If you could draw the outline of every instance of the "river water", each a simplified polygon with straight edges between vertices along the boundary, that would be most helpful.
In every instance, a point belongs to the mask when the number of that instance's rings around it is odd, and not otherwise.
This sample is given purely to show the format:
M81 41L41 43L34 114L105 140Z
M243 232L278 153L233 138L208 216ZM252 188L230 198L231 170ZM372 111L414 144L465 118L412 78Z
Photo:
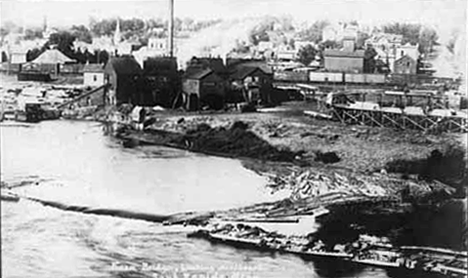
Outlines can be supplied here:
M37 124L1 126L1 179L9 184L26 183L15 191L21 194L76 205L83 205L104 208L118 208L157 214L231 208L271 200L272 196L265 187L267 180L243 168L240 161L200 155L161 147L148 146L126 149L113 139L104 135L100 124L87 122L52 121ZM340 267L334 264L307 261L292 255L284 255L237 249L200 240L186 238L189 227L171 227L143 221L63 211L26 200L17 203L1 202L2 277L388 277L384 270L377 269Z

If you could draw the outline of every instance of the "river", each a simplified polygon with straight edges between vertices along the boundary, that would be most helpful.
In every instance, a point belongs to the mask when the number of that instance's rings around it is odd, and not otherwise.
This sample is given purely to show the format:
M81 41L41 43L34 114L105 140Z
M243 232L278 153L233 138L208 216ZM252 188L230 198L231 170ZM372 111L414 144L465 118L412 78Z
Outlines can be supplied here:
M27 183L15 190L21 194L76 205L83 205L104 208L115 208L159 214L180 212L231 208L269 200L275 197L265 188L266 180L252 172L243 168L240 161L201 155L161 147L143 146L132 149L125 149L112 138L105 136L99 123L87 122L53 121L27 125L1 125L1 179L9 184ZM388 277L384 270L372 268L349 269L332 264L307 261L295 256L236 249L186 237L189 227L171 227L144 221L63 211L26 200L17 203L1 202L2 277L193 277L181 274L197 274L204 277L252 277Z

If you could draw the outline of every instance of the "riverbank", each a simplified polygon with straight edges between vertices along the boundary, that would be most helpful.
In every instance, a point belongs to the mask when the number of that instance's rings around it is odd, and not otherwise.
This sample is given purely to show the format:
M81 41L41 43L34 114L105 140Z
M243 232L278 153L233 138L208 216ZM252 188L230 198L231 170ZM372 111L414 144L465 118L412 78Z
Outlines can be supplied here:
M150 221L168 221L164 224L185 225L202 228L206 223L211 223L221 220L230 220L239 223L247 222L254 226L262 226L262 223L270 224L268 231L282 234L286 228L303 235L317 231L314 237L327 243L337 241L350 243L357 234L377 234L393 239L392 244L399 245L398 240L406 237L410 240L424 236L426 230L415 232L410 229L419 226L411 224L408 219L417 219L421 215L427 215L420 220L431 219L435 214L424 213L425 210L415 210L411 203L411 195L426 195L432 192L440 192L446 200L453 193L448 186L435 182L433 183L411 179L403 180L396 175L375 172L371 174L310 160L310 165L301 165L290 162L280 162L250 158L243 160L244 165L251 164L266 176L271 175L269 187L277 191L290 192L291 197L280 201L248 207L235 206L239 208L226 211L213 211L214 207L206 214L187 214L171 215L170 219L157 214L163 211L157 208L151 210L151 215L135 213L138 209L133 205L126 210L117 209L116 204L95 206L84 206L82 202L42 203L56 208L78 212L72 215L86 213L97 215L109 215L115 218L129 218ZM153 159L161 163L158 167L139 167L131 171L124 171L135 161L128 161L130 153L138 153L148 148L145 147L127 151L117 147L125 153L120 163L98 167L88 167L95 170L89 172L99 173L127 161L128 165L111 174L102 185L110 185L124 179L121 189L109 188L105 193L106 198L112 193L127 189L124 199L132 200L127 194L132 194L134 186L140 181L138 177L146 175L150 177L160 176L169 169L160 168L170 163L169 159ZM214 187L203 194L198 189L197 182L192 178L187 179L187 187L180 191L190 195L215 195L216 190L224 191L229 189L228 181L216 182ZM254 174L251 178L230 186L235 190L230 193L239 198L249 198L248 187L252 185ZM202 168L197 161L195 176L218 176L219 162ZM97 161L109 161L109 154L98 155L93 151L81 164L74 161L66 172L74 172L75 165L87 165L97 157L103 157ZM146 188L140 189L141 192L149 192L156 187L155 196L173 187L170 181L161 189L157 187L161 182L151 180ZM96 126L95 136L84 144L72 147L81 153L83 149L90 149L89 144L102 137L100 127ZM146 132L129 130L128 134L142 134L150 139L154 138L153 133L170 132L148 128ZM237 123L235 128L230 127L226 132L238 129L244 131L251 128ZM174 132L160 137L166 139L188 134ZM63 121L56 124L71 124L69 132L76 129L76 125L84 124ZM234 169L230 166L224 170L224 176L229 176ZM427 246L441 246L428 239L423 245ZM437 202L426 207L427 212L439 206ZM449 213L455 220L463 217L457 212ZM87 181L94 186L100 180L93 177ZM453 235L454 225L447 231L449 239ZM70 136L65 142L74 142L76 136ZM186 168L170 167L176 172ZM57 188L51 188L49 193L61 191ZM196 156L205 159L217 159L212 157ZM405 189L410 189L403 201ZM89 132L83 128L78 134ZM38 190L45 192L45 188L38 186ZM430 228L437 231L437 223ZM210 130L212 136L219 133ZM20 201L19 207L27 203ZM61 192L70 194L68 189ZM173 119L181 119L180 114ZM150 204L144 204L148 210ZM155 203L152 198L149 203ZM193 115L198 117L207 115Z
M459 209L450 217L451 226L460 231L460 236L451 242L450 234L441 232L429 240L417 226L426 226L417 221L416 215L425 215L426 220L439 217L441 207L455 196L464 194L463 182L466 177L466 154L457 134L425 134L413 131L398 131L389 129L358 126L347 126L340 123L309 118L303 115L304 106L289 103L278 108L271 109L267 112L247 113L189 113L174 111L163 111L151 112L144 131L124 129L116 135L132 147L140 143L163 145L208 154L242 159L244 167L268 178L272 192L287 190L291 197L285 201L258 207L246 215L244 209L234 210L226 216L222 211L219 217L246 218L259 213L266 219L281 219L285 217L313 215L321 206L331 210L322 220L323 229L317 234L324 239L336 232L332 240L345 240L350 237L354 239L358 234L367 233L390 237L394 243L431 245L459 249L466 245L466 235L463 231L466 221L460 221L465 210ZM365 209L358 209L364 204L370 203ZM343 210L351 213L348 218ZM369 222L360 219L374 219Z
M242 158L258 159L260 163L246 164L258 173L273 172L285 173L282 168L269 165L269 161L286 162L302 166L342 168L361 173L385 173L405 178L418 177L429 180L440 178L444 182L456 187L462 185L463 175L466 170L466 154L458 134L426 134L414 131L400 131L388 129L359 126L347 126L337 122L313 119L303 115L304 108L290 103L269 112L247 113L235 113L237 112L204 114L169 111L155 112L151 114L144 132L128 130L120 135L124 138L164 144L168 144L193 151Z

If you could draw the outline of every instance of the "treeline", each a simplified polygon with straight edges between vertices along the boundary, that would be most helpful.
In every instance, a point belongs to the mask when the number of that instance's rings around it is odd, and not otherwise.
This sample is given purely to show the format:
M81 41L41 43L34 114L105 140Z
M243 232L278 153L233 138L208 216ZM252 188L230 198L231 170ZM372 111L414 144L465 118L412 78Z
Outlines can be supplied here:
M300 30L295 30L294 26L291 19L287 17L266 17L250 32L249 37L251 45L257 45L263 41L277 42L279 37L284 37L285 33L290 32L296 32L296 37L302 40L310 41L316 43L323 43L323 30L331 23L325 20L319 20L314 22L307 27ZM419 49L420 53L429 53L433 51L433 47L437 45L438 35L434 28L420 24L406 23L389 23L375 28L374 31L382 30L385 33L401 35L403 38L402 43L419 44ZM365 49L365 41L369 38L371 34L359 31L357 41L357 47ZM345 24L358 26L358 22L352 21ZM332 44L331 41L326 44Z
M147 39L148 36L166 36L168 21L160 18L143 20L139 18L132 18L130 19L119 19L121 35L123 39L138 38ZM71 33L76 36L78 40L91 43L93 37L108 36L112 36L116 30L117 18L111 19L100 19L102 20L91 19L88 26L82 25L75 25L69 28L63 30ZM2 38L11 33L24 33L24 39L30 40L43 38L43 28L39 27L26 28L26 29L10 21L3 24L0 28L0 37ZM174 28L176 33L185 30L195 32L221 22L221 20L196 20L189 18L174 18Z
M134 18L130 19L119 19L121 35L126 39L137 36L139 37L144 36L149 33L152 35L164 35L167 31L168 21L160 18L156 19L143 20L138 18ZM195 32L221 22L221 20L210 20L196 21L190 18L174 18L174 30L178 32L186 30ZM91 18L90 27L90 32L95 36L108 36L113 35L116 29L117 19L103 19L98 21Z
M408 43L415 44L419 44L419 52L423 54L432 52L435 45L437 45L438 35L435 29L430 27L419 24L403 23L390 23L382 26L382 31L386 33L402 35L403 39L402 43L404 44Z
M91 52L87 50L83 52L79 49L74 49L73 44L77 39L79 35L74 32L65 31L61 31L50 35L49 40L40 48L36 48L29 50L26 54L26 59L28 62L35 59L48 49L55 48L59 50L67 56L72 59L76 60L80 63L106 63L110 56L108 52L104 50L98 50Z

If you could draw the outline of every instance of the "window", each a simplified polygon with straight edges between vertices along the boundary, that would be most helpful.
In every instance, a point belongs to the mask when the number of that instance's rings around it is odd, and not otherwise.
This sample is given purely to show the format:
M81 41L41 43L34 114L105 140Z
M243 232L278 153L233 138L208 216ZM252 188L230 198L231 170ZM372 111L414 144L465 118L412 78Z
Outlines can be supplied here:
M93 75L93 81L96 82L97 80L97 75Z

